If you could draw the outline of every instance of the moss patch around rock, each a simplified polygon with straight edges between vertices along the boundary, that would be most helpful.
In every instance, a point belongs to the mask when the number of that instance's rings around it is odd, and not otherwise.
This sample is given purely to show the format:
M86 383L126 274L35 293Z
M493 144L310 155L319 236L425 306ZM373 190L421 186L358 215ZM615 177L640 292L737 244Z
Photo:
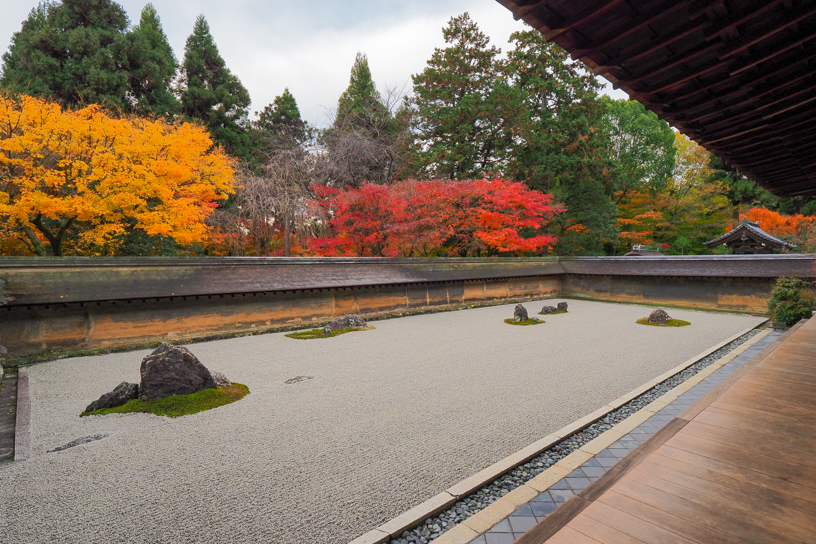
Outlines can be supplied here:
M637 319L637 323L643 325L662 327L681 327L690 325L690 322L684 321L685 320L673 319L669 320L666 324L653 323L649 323L648 318L643 318L638 320Z
M567 311L558 311L549 313L546 314L542 312L539 312L538 315L556 315L565 314L569 312Z
M504 319L505 323L518 326L536 325L546 323L542 320L538 321L530 319L520 322L515 322L514 318Z
M351 327L334 331L333 331L328 335L323 334L323 329L316 329L291 333L285 335L286 337L306 340L311 339L328 338L337 336L351 332L359 331L374 330L373 326L362 328Z
M80 416L101 415L116 413L149 413L161 416L176 417L192 414L226 405L238 401L250 393L248 387L242 384L232 383L230 387L221 387L203 390L189 395L178 395L150 401L143 401L139 399L134 399L119 407L98 410L90 413L84 412Z

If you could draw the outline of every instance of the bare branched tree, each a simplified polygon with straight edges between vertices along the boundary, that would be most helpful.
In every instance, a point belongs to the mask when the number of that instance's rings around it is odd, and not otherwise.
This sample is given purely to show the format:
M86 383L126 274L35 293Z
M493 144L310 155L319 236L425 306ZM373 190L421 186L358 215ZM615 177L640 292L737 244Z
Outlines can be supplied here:
M242 174L242 189L237 193L235 201L240 211L239 215L246 221L255 241L257 254L269 255L270 246L276 225L280 225L284 233L284 255L291 256L291 235L306 223L305 213L307 204L311 197L310 186L313 182L314 170L314 157L299 147L289 148L281 147L270 151L261 167L255 170L245 170Z
M382 107L359 110L340 116L335 111L333 126L325 131L321 138L322 148L317 161L317 172L320 182L330 186L347 186L358 187L364 182L383 184L390 183L404 167L405 144L409 131L409 125L405 116L406 112L401 109L403 89L387 89L382 98Z

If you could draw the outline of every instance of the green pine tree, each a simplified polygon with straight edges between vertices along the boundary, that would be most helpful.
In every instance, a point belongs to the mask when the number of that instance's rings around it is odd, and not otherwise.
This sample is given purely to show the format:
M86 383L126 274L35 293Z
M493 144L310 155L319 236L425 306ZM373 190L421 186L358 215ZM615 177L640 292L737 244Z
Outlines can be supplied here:
M129 35L130 41L128 52L130 71L130 89L134 111L161 116L173 116L180 111L180 103L171 91L171 83L176 73L178 64L164 32L156 10L152 4L147 4L142 11L139 25L134 28Z
M32 11L20 31L14 35L9 51L3 55L3 66L0 84L9 91L57 99L67 105L83 105L97 103L111 107L126 108L129 86L126 30L129 24L126 13L122 6L110 0L65 0L61 3L44 2Z
M293 96L287 87L281 95L276 97L273 102L265 107L259 114L258 119L253 122L253 140L262 148L273 148L284 147L289 148L303 144L310 136L309 128L303 119L294 96Z
M418 175L455 179L475 178L502 169L502 163L510 138L507 119L512 117L512 107L507 100L507 86L501 72L500 49L489 45L489 40L467 13L451 19L443 34L448 47L435 50L424 71L413 76L414 94L411 105L416 142L408 167Z
M193 33L187 40L181 76L182 85L181 100L183 114L189 117L201 120L208 128L215 142L222 145L233 154L240 157L248 157L251 150L250 139L246 128L249 124L248 118L249 94L238 78L231 73L220 54L212 36L208 24L203 15L197 18Z

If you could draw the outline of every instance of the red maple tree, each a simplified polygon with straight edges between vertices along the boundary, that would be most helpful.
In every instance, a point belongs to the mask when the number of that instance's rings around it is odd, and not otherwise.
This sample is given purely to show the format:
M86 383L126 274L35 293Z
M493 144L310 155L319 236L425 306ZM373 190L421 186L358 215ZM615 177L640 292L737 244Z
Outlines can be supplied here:
M555 203L551 195L532 190L521 184L500 179L486 180L471 181L405 181L386 186L365 184L358 189L339 189L316 187L318 198L315 204L320 208L332 231L332 235L314 240L311 245L312 250L322 255L393 256L469 256L540 253L555 242L555 238L544 230L554 215L563 211L563 207Z

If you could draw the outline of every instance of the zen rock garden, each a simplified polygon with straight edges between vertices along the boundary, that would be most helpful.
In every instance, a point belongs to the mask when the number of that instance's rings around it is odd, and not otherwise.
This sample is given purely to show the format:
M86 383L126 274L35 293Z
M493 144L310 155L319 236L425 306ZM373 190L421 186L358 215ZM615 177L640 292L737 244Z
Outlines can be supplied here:
M88 415L99 411L123 407L134 401L141 402L140 409L124 410L150 412L151 403L172 397L185 396L191 397L200 392L210 390L217 396L218 391L230 391L234 385L247 392L246 388L237 384L232 384L226 376L219 372L207 369L194 354L184 347L164 343L142 360L140 371L141 380L139 384L122 382L112 391L103 395L98 399L88 405L82 415ZM199 399L190 398L191 404L198 404ZM229 402L216 401L214 405L222 405ZM213 399L208 397L207 402L213 404ZM202 410L194 409L190 413ZM231 396L235 396L235 392L231 392Z

